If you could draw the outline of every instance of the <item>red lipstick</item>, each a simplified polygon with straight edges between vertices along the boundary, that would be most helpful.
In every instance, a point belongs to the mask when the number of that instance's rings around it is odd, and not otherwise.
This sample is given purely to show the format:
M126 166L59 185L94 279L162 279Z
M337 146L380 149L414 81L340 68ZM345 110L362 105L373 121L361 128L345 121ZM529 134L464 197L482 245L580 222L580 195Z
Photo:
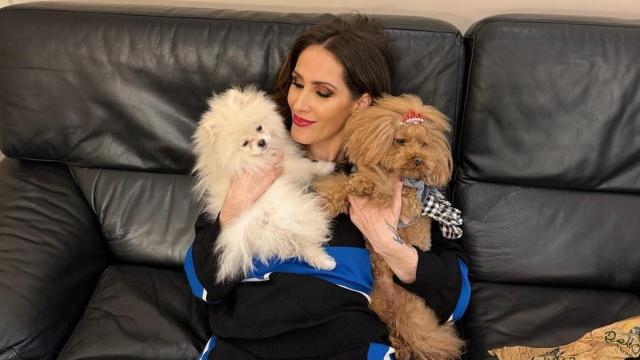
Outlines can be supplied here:
M300 127L304 127L309 126L315 123L314 121L311 121L298 116L294 114L293 117L293 122L296 126Z

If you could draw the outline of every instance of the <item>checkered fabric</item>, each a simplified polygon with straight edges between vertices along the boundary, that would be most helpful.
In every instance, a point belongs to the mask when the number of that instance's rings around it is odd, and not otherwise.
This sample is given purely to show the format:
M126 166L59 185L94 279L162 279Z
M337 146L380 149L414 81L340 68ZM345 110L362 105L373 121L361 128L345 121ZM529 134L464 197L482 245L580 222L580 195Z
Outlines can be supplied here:
M440 227L445 238L453 239L457 239L461 237L463 233L461 227L463 223L461 216L461 211L452 206L440 192L434 189L428 189L430 190L427 194L426 199L423 203L424 207L421 215L430 217L439 223Z
M445 238L453 239L457 239L461 237L463 233L462 227L463 221L461 215L461 211L453 206L435 187L428 186L421 180L403 177L403 186L411 187L416 189L416 195L418 199L423 205L423 210L420 216L428 216L439 223L440 227ZM397 228L403 228L409 226L414 223L415 219L407 224L399 223ZM357 173L357 166L351 165L350 173Z
M427 185L421 180L404 177L403 182L404 186L416 189L416 196L423 205L423 210L420 216L428 216L439 223L441 229L444 237L451 239L457 239L461 237L463 233L461 227L463 223L461 216L461 211L453 207L440 192L437 188ZM409 226L413 223L413 221L408 224L398 223L398 228Z

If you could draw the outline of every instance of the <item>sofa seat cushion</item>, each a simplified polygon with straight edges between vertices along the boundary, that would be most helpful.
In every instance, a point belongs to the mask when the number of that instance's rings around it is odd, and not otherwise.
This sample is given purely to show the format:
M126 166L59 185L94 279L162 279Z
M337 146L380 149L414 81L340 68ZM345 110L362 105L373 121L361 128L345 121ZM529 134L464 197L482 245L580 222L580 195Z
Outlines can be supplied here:
M195 236L194 225L201 208L192 194L193 178L187 175L93 168L70 167L73 177L90 207L96 215L108 246L117 262L164 267L181 267L185 253Z
M113 265L105 270L83 315L67 342L58 359L62 360L73 359L182 359L197 358L209 335L206 310L203 303L194 298L189 290L185 275L178 269L174 270L122 265Z
M489 349L506 346L552 347L565 345L578 339L591 330L640 314L640 296L627 292L571 288L501 284L477 281L473 283L473 298L467 316L463 319L464 335L469 339L467 359L497 359L488 354Z
M604 288L612 290L637 292L640 287L640 267L638 263L640 224L637 220L640 209L640 195L627 193L573 190L494 183L474 180L462 180L457 184L456 201L463 212L464 224L464 248L470 259L473 280L534 285L587 288Z

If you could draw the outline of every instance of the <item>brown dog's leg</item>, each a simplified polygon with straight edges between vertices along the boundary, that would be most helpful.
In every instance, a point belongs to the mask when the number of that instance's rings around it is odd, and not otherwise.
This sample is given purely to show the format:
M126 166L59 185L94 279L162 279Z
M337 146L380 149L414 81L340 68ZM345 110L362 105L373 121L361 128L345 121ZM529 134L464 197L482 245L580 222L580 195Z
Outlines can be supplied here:
M347 175L342 173L335 174L319 177L313 182L312 186L320 197L322 198L322 205L325 212L332 218L341 213L348 213L347 185L348 179Z
M348 184L348 193L356 196L367 197L377 206L389 206L392 204L393 196L393 177L374 167L360 167L357 172L351 175Z

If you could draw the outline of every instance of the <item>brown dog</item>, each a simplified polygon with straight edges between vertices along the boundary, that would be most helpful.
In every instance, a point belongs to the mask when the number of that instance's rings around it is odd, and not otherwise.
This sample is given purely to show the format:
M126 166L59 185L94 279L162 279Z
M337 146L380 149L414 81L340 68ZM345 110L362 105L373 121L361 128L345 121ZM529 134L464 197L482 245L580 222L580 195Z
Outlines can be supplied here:
M345 150L347 159L357 167L357 171L349 175L341 173L323 177L314 182L314 188L325 200L325 210L332 216L348 212L347 194L366 197L382 208L391 206L393 195L393 179L398 176L422 180L425 184L436 188L445 186L451 178L452 158L448 140L449 124L445 116L433 107L424 105L418 97L406 94L398 97L385 96L370 107L360 112L354 113L345 126ZM396 350L396 356L398 360L420 359L459 359L463 342L457 335L452 321L439 326L435 313L425 305L424 300L394 283L392 271L381 256L371 251L374 279L374 286L370 306L389 327L391 344ZM430 234L431 220L421 215L423 207L414 188L403 187L402 195L401 222L409 225L399 230L399 234L406 244L416 246L424 251L429 250L431 245Z

